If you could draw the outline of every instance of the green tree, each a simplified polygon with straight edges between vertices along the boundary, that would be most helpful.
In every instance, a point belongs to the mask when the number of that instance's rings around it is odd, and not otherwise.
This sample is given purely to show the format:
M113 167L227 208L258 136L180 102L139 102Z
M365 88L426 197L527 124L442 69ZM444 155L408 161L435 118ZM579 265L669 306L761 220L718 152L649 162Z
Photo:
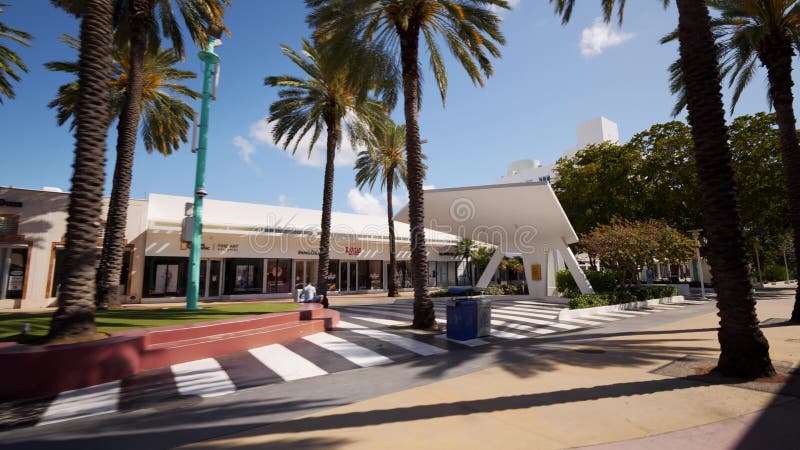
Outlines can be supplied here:
M392 191L407 181L407 168L405 156L406 130L405 125L397 125L387 116L386 119L380 123L371 131L371 135L367 141L367 149L359 153L355 166L357 172L355 177L358 188L362 189L368 185L371 191L379 179L381 189L386 189L387 209L390 251L390 258L388 266L388 297L395 297L399 296L396 268L396 248Z
M678 229L684 231L701 228L701 197L697 174L694 169L693 146L691 130L685 123L673 121L662 124L657 124L633 136L626 146L635 151L642 157L636 170L642 218L663 219Z
M574 228L579 235L586 233L599 224L608 224L614 216L631 220L639 218L642 202L641 195L641 187L636 172L641 162L641 155L627 146L609 142L593 144L579 151L572 158L559 158L555 169L559 178L553 182L553 188ZM631 201L639 197L641 201Z
M188 133L194 118L194 110L182 97L196 99L200 97L199 93L182 84L182 80L192 79L196 78L196 73L174 68L181 58L171 49L160 49L156 54L147 52L143 65L143 88L140 109L143 113L141 134L147 152L156 151L166 156L178 150L181 144L188 142ZM111 90L111 112L109 122L119 116L125 94L130 66L127 48L114 48L112 52L114 64L112 69ZM70 130L75 128L75 113L79 90L78 81L73 81L59 87L56 97L47 106L57 111L57 123L62 125L71 119ZM78 62L51 62L45 64L46 69L74 74L78 73ZM79 40L66 34L61 40L74 50L79 50Z
M405 121L407 129L406 144L408 172L409 214L414 291L415 295L413 328L424 329L436 327L435 312L427 290L427 261L424 230L424 197L423 188L424 172L418 115L421 105L421 82L419 48L421 35L428 50L430 64L443 102L445 101L448 80L444 62L437 38L441 38L475 84L483 85L484 77L492 76L493 70L489 57L500 57L499 44L504 44L504 38L499 29L501 20L491 7L508 8L506 0L305 0L312 10L307 21L315 30L315 36L332 46L339 54L346 54L353 42L368 42L399 59L401 65Z
M385 110L392 107L371 97L371 93L381 93L385 99L393 98L395 76L390 65L378 54L365 47L354 47L348 58L348 64L343 64L333 57L332 53L303 39L302 54L284 45L280 46L284 55L306 74L304 79L286 75L266 77L265 85L281 88L278 99L270 107L269 123L273 123L272 132L276 142L295 153L306 135L311 132L308 148L309 156L322 132L326 132L326 152L318 272L318 291L323 294L327 293L331 218L334 180L334 158L344 130L348 131L353 142L361 142L367 139L369 129L374 128L386 115Z
M175 52L181 59L185 56L181 30L174 13L172 0L117 0L116 5L117 26L115 41L117 48L129 48L127 83L121 105L117 127L117 153L99 268L97 272L97 285L96 300L98 307L105 308L117 298L124 246L124 240L136 142L140 122L143 91L145 86L144 65L146 53L158 53L161 35L171 40ZM230 5L229 0L179 0L177 6L186 28L197 45L204 46L207 40L206 25L217 26L221 23L225 7Z
M676 0L678 11L678 34L680 62L685 87L688 121L692 128L695 162L702 194L704 228L708 237L707 253L714 277L720 318L719 338L721 353L716 370L725 376L754 377L771 375L775 372L769 356L769 344L759 328L748 270L740 217L723 108L717 54L708 8L704 0ZM604 19L609 22L616 6L618 17L622 20L625 0L602 0ZM569 19L576 0L551 0L566 23Z
M470 285L474 285L473 280L471 263L473 254L478 247L476 242L472 239L464 237L457 244L454 252L456 257L460 259L466 263L467 280Z
M730 86L734 87L731 105L731 112L744 89L753 78L759 62L766 68L769 85L768 94L775 111L779 131L783 170L789 201L789 220L795 235L794 249L796 254L800 254L800 147L796 130L796 119L793 107L792 59L795 47L800 48L800 7L795 0L709 0L708 4L720 14L713 24L721 59L722 71L728 78ZM791 320L800 323L800 288L795 292L795 302ZM672 89L679 92L683 79L679 68L674 68L673 78L677 86Z
M0 104L2 104L3 96L14 99L15 94L9 78L19 82L20 76L16 68L27 73L27 67L21 58L15 52L5 45L0 45ZM25 46L29 46L32 36L25 32L11 27L0 21L0 38L10 40ZM3 8L11 5L4 3L0 3L0 13L4 12Z
M58 306L51 321L48 340L52 342L93 339L96 332L94 317L94 303L96 246L99 229L105 171L105 150L110 99L109 76L111 65L111 40L113 28L113 9L111 0L86 0L86 13L81 17L79 67L78 79L80 87L76 113L76 143L67 220L63 283L58 296ZM54 5L59 6L59 2L55 0Z

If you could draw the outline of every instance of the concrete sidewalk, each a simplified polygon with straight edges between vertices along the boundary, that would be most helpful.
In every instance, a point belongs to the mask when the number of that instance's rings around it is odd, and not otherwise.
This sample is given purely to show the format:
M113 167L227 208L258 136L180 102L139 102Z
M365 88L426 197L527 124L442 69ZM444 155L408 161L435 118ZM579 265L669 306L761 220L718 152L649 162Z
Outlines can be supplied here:
M658 449L797 448L800 430L795 423L800 414L800 381L784 376L758 383L733 384L696 376L713 367L719 352L716 331L718 319L713 312L663 326L594 341L589 345L571 345L548 349L540 348L516 365L498 366L306 416L249 430L243 433L187 446L191 448L259 449L264 448L477 448L530 449L568 448L598 445L604 449ZM770 341L772 361L786 372L796 368L800 357L800 325L783 325L776 320L762 328ZM759 319L788 318L792 304L791 296L770 294L758 302Z

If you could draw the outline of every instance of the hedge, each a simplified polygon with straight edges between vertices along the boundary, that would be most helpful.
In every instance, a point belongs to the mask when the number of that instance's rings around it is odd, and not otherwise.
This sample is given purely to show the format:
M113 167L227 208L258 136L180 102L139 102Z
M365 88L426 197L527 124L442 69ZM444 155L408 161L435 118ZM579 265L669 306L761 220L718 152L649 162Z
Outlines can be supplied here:
M610 293L590 294L583 294L570 299L569 306L570 309L577 309L618 304L675 296L677 292L676 288L671 286L642 286L637 289L618 290Z

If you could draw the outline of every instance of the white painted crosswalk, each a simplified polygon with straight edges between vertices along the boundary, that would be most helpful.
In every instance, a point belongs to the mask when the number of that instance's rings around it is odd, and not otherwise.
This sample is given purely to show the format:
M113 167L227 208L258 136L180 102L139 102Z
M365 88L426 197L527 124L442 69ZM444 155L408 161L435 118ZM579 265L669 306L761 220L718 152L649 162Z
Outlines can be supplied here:
M254 348L242 353L215 358L209 358L174 365L164 371L164 376L171 377L164 385L175 390L177 396L213 397L229 394L245 387L300 380L356 368L384 365L414 357L442 355L455 349L471 348L605 325L609 322L677 309L696 302L653 306L638 310L622 310L606 312L561 321L557 319L563 306L527 300L495 300L492 306L491 335L463 341L448 338L446 334L423 335L415 334L408 329L413 317L413 305L406 303L350 306L337 308L342 317L336 329L303 337L294 341ZM37 424L42 425L93 415L117 412L136 389L138 381L127 379L92 387L61 393L43 409ZM433 303L438 322L446 323L447 311L446 304L440 300Z

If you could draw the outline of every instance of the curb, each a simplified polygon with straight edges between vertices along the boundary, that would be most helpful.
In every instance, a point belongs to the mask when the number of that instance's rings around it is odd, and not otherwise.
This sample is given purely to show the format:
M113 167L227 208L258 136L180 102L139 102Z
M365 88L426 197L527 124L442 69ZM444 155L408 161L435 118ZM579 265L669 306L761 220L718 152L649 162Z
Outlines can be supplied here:
M669 304L682 301L685 299L683 295L674 296L620 304L578 309L563 309L559 312L558 321L567 320L574 318L578 318L590 316L598 313L630 310L634 310L658 304Z

